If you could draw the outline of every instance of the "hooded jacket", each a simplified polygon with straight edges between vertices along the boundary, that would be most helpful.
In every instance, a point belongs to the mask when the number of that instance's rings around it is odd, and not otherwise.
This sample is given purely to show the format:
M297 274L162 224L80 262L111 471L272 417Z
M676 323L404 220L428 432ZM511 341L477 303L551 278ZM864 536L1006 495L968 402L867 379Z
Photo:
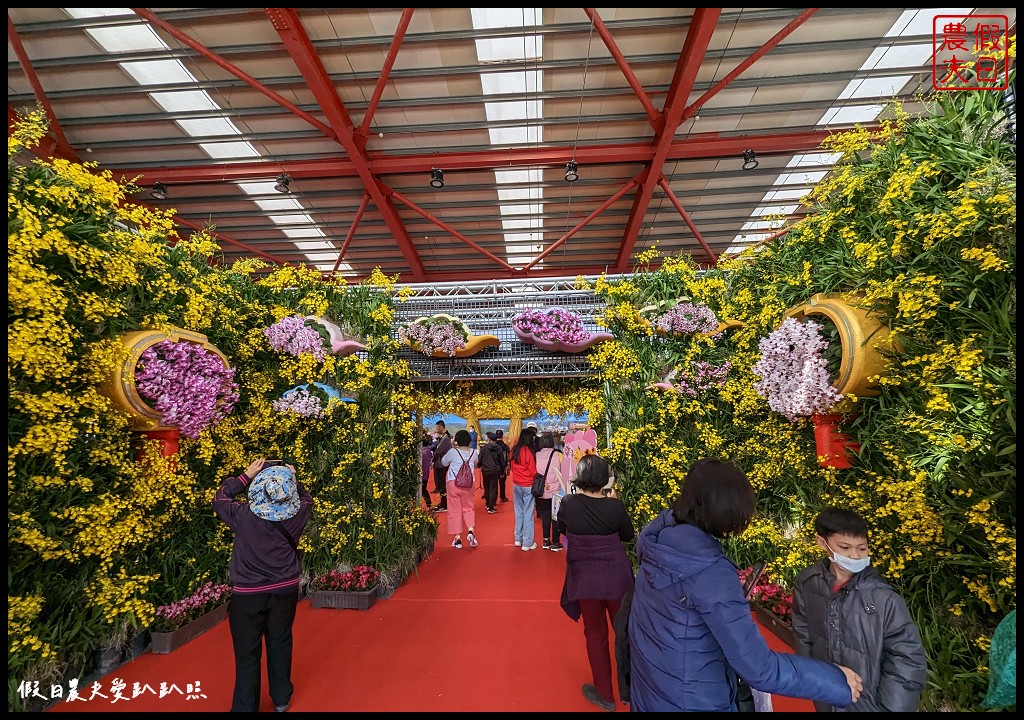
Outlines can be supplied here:
M843 708L851 703L852 696L843 672L836 666L793 654L772 652L752 618L735 566L724 554L720 542L695 526L676 523L671 510L665 510L643 529L636 542L639 567L628 627L631 665L631 711L736 711L737 674L756 690L800 698L819 699Z
M802 655L846 666L858 673L863 680L863 690L857 702L845 710L848 712L915 712L927 678L926 658L919 632L904 601L873 567L869 567L855 575L837 591L831 590L837 582L827 558L799 573L796 581L793 609L793 627L798 652ZM830 707L816 702L819 711L830 711Z

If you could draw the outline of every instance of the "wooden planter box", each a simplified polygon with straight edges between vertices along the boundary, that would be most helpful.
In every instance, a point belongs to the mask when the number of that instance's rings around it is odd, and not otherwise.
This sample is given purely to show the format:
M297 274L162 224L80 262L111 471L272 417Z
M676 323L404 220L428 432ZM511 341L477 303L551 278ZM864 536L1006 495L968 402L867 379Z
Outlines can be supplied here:
M314 591L310 594L313 608L350 609L367 610L374 605L377 597L377 587L362 591Z
M227 617L228 604L225 603L176 630L171 632L151 632L151 651L155 654L166 654L213 628Z
M796 649L796 643L791 624L770 612L759 605L751 602L750 606L754 613L757 619L763 626L774 634L791 648Z

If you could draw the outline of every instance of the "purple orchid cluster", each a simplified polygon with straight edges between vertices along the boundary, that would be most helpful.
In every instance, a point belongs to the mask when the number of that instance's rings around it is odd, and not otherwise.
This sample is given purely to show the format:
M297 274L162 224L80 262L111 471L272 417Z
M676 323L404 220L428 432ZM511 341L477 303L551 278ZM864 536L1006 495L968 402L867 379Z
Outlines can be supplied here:
M551 342L560 342L570 346L586 341L592 335L584 326L582 317L579 313L559 308L551 308L547 310L527 310L514 317L512 322L521 332L530 334L541 340Z
M171 604L157 607L155 613L155 620L151 628L152 632L172 632L207 613L228 600L231 590L229 585L207 582L195 591L192 596Z
M692 397L696 397L712 388L724 386L731 365L728 361L717 367L707 362L699 361L692 364L693 371L689 374L681 374L675 387L679 393Z
M787 317L778 328L759 342L761 357L751 371L760 378L753 386L761 396L767 398L771 409L784 415L794 422L798 417L827 412L844 397L831 383L822 352L827 346L827 341L821 336L821 324L809 320L801 321Z
M273 350L286 353L296 357L306 353L312 353L318 362L324 361L328 353L328 345L322 333L318 330L304 317L296 314L284 318L263 330Z
M674 306L654 320L656 328L667 333L682 333L686 334L701 333L710 333L718 327L719 322L714 312L707 306L700 303L683 302Z
M358 591L367 590L375 586L378 582L381 573L373 567L365 565L356 565L349 571L345 572L334 570L318 576L311 581L308 588L308 592L321 591Z
M142 397L153 402L153 408L160 413L162 425L179 428L180 433L192 439L197 438L201 431L219 422L231 412L239 397L239 388L236 382L234 369L226 368L220 356L195 343L164 340L149 347L142 354L135 372L136 389Z
M450 357L454 357L457 351L465 347L468 336L464 328L459 324L439 318L431 318L426 320L417 321L399 329L398 334L401 341L416 345L416 349L428 356L439 351Z
M279 412L289 412L308 417L314 417L318 418L324 416L324 406L320 397L304 389L300 389L272 402L273 409Z

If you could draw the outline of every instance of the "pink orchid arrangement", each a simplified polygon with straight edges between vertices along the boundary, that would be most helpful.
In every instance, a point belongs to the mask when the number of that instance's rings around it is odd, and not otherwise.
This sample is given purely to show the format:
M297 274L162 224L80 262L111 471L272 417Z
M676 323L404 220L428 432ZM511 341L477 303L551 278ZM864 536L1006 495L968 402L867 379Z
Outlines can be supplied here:
M787 620L791 617L792 612L793 594L778 584L771 582L766 574L762 574L756 582L749 595L750 600L776 615ZM752 571L752 567L739 570L740 581L745 584Z
M584 327L582 316L577 312L558 308L551 308L546 310L527 310L515 316L512 321L514 326L524 333L530 334L543 341L564 343L570 345L581 343L588 339L592 334Z
M398 334L400 340L408 343L418 351L429 356L438 351L453 358L459 350L465 348L469 335L467 328L462 322L447 316L434 316L427 318L420 318L399 329Z
M226 584L215 584L211 582L206 582L189 597L174 603L157 607L155 619L151 628L151 632L173 632L219 606L229 599L231 592L230 586Z
M325 402L320 396L305 389L299 389L272 402L272 406L275 411L295 413L302 416L319 418L324 416L324 410Z
M285 317L262 331L267 338L272 349L278 352L282 352L298 357L306 353L313 354L318 362L325 360L328 354L330 339L326 329L311 319L296 314Z
M717 367L705 361L692 362L692 372L680 374L676 384L672 386L677 392L690 397L696 397L713 388L720 388L724 386L732 363L727 361Z
M239 388L235 380L235 369L225 367L221 356L195 343L166 340L152 345L143 352L135 371L136 388L140 396L152 402L164 425L178 428L182 435L194 439L204 430L230 414L239 397Z
M374 567L365 565L357 565L348 571L333 570L318 576L311 581L308 587L308 592L323 591L364 591L376 586L381 575Z
M699 333L712 333L718 326L719 322L714 312L707 306L700 303L683 302L674 306L664 313L657 317L654 323L655 327L663 332L688 334Z
M822 352L828 345L821 332L822 325L810 320L800 321L794 318L786 318L775 331L760 340L761 357L751 371L761 379L752 384L756 392L768 399L770 408L794 422L798 417L827 412L844 397L831 383L827 367L827 361Z

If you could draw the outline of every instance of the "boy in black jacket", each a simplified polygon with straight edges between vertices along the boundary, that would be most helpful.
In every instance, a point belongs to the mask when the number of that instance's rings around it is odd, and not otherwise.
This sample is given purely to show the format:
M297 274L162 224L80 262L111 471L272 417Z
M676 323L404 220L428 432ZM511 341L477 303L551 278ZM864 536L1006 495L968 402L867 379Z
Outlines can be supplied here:
M792 612L793 628L799 654L847 667L859 674L864 682L861 696L844 712L915 712L927 678L925 654L919 633L904 601L870 564L867 524L863 517L853 511L839 508L828 508L814 520L818 544L827 557L799 573L796 581ZM833 711L829 705L814 703L819 711Z

